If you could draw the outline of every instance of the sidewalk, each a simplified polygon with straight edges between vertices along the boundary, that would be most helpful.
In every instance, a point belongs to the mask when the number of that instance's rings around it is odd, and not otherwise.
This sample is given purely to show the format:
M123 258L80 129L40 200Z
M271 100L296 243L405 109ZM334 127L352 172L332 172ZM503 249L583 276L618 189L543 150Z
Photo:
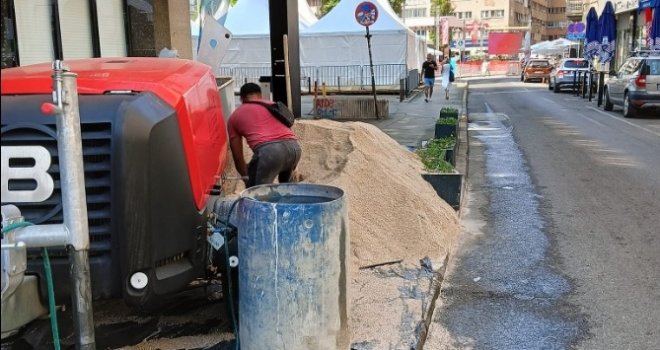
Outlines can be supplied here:
M440 109L445 106L452 106L459 109L459 115L465 114L463 99L467 84L463 82L453 82L448 101L444 99L444 91L437 79L433 98L427 104L424 100L424 95L421 89L416 90L403 101L399 101L399 96L389 95L379 95L378 99L389 99L389 117L378 120L365 121L376 126L402 145L412 149L420 148L421 142L434 138L434 125L439 116ZM304 117L311 117L313 110L313 96L307 95L302 97L301 108Z

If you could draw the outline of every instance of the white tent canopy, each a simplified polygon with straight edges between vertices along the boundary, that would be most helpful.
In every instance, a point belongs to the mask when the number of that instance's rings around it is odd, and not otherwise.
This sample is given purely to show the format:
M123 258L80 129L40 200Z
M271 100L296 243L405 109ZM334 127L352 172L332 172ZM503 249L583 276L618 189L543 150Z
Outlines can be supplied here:
M357 23L355 19L355 9L362 0L342 0L327 14L315 24L301 33L301 64L312 65L336 66L355 65L369 65L369 57L365 27ZM378 9L378 20L369 28L371 36L372 58L374 65L385 64L404 64L410 68L419 68L426 54L425 41L415 35L413 31L406 27L392 9L387 0L372 0Z
M541 54L545 55L560 54L564 53L568 48L579 45L578 43L563 38L559 38L552 41L546 41L532 45L531 49L533 53Z
M222 67L251 66L270 66L270 28L268 0L240 0L234 7L230 8L226 19L225 26L232 34L232 40L223 59ZM317 19L306 1L298 1L299 25L299 31L303 32L310 26L316 23Z

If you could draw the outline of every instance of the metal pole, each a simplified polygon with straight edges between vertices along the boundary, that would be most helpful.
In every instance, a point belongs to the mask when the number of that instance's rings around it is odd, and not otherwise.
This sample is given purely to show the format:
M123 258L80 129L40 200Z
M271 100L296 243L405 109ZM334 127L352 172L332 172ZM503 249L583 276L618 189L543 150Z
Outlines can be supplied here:
M57 107L56 117L59 161L61 178L64 223L71 235L71 243L69 254L71 266L72 294L72 303L76 342L77 349L90 350L95 349L95 341L88 253L89 245L89 232L88 228L81 132L77 89L76 74L69 72L62 62L58 60L53 63L53 79L55 86L54 102Z
M375 84L375 80L373 66L372 57L372 53L370 40L371 36L369 32L369 26L366 26L366 36L368 44L369 59L370 65L370 71L371 77L372 89L374 100L374 104L376 119L379 119L379 115L378 108L376 91Z
M599 72L598 89L598 97L597 104L599 108L603 102L604 79L604 72L600 71L602 72Z

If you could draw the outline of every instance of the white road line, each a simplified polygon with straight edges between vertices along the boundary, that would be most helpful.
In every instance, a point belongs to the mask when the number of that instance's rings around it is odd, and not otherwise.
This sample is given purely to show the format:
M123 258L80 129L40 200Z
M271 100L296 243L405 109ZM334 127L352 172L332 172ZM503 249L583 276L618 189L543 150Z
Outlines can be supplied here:
M602 127L605 125L596 120L592 118L587 116L580 113L577 114L596 124Z
M624 123L650 133L656 136L660 137L660 133L657 133L653 131L638 125L628 121L611 115L596 108L590 106L588 108L593 110L601 114L609 117L613 119Z
M543 97L542 98L542 99L552 104L557 104L557 102L553 100Z
M469 93L472 95L488 95L507 94L526 93L532 92L534 91L524 90L512 90L510 91L493 92L487 93L483 92L479 92Z

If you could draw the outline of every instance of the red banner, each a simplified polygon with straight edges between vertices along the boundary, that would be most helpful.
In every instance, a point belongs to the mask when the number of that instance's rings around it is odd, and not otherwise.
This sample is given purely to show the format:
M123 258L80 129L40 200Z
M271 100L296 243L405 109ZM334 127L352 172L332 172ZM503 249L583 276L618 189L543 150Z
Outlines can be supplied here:
M521 47L522 39L522 33L499 33L491 32L488 36L488 54L493 55L513 55L517 54Z

